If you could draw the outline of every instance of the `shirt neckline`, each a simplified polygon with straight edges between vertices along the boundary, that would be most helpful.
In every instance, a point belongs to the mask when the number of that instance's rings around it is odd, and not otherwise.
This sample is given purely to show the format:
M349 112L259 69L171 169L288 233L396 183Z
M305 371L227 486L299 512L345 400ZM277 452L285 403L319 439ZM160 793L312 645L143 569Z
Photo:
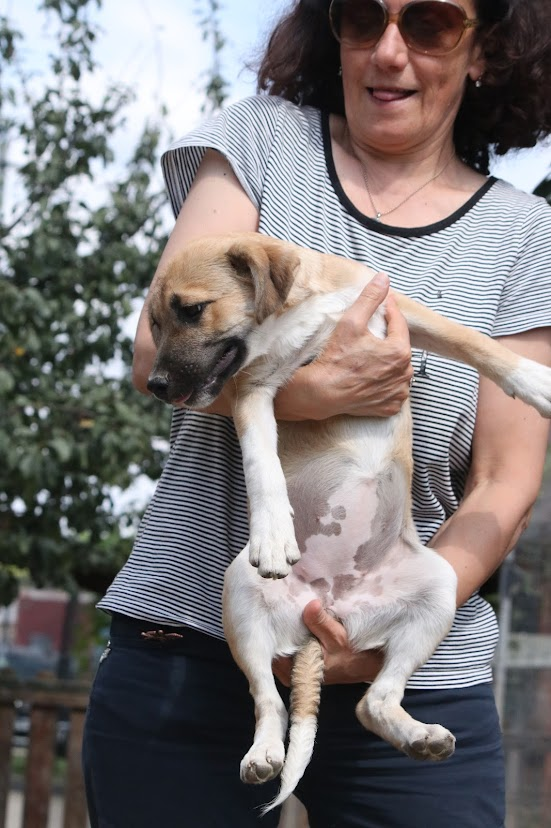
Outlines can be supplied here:
M337 174L333 156L329 123L329 115L328 111L321 111L321 122L323 147L327 170L334 190L342 206L361 224L372 231L385 235L408 237L418 237L431 234L447 228L464 216L487 193L497 180L494 176L489 176L486 182L460 207L446 218L433 224L409 228L399 227L379 222L363 213L356 207L345 193Z

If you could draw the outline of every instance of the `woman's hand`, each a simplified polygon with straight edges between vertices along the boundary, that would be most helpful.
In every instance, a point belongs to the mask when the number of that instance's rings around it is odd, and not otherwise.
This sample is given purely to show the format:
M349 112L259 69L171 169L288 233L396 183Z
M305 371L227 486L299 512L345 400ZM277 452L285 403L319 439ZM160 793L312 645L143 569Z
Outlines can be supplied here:
M407 324L389 291L389 278L384 274L378 274L364 289L354 304L344 313L324 351L314 362L296 372L292 380L276 397L276 416L280 419L322 419L339 414L386 417L397 413L409 395L409 385L413 372L411 365L411 348ZM370 318L386 298L387 337L383 340L378 339L366 328Z
M373 680L382 666L383 656L380 651L365 651L357 653L351 649L345 629L342 624L326 612L319 600L312 600L303 610L303 620L307 627L320 642L323 650L325 667L324 676L324 684L342 684L368 682ZM292 666L292 658L279 658L273 664L273 672L284 685L289 686Z

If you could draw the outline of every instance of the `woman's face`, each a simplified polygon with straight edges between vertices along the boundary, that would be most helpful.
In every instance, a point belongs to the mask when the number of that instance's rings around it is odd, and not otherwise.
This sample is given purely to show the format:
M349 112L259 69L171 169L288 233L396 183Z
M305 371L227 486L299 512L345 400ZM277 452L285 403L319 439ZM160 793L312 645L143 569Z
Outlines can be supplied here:
M468 30L455 50L443 56L428 56L408 49L396 25L390 23L378 43L369 48L357 48L341 45L341 64L346 113L350 131L357 145L382 154L408 154L428 148L445 148L451 140L455 118L463 96L467 77L474 81L482 74L484 66L472 29ZM398 13L408 0L388 0L389 13ZM476 17L474 0L466 0L461 4L470 19Z

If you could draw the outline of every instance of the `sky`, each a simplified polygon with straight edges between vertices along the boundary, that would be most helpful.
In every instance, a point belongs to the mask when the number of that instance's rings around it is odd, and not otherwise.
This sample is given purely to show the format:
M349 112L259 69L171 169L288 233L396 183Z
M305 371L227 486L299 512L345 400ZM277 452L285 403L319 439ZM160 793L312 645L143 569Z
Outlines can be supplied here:
M94 76L95 92L99 95L109 80L126 83L134 89L137 101L127 110L128 124L114 148L123 156L131 135L138 135L145 121L157 118L161 104L167 107L168 113L164 119L168 135L179 138L201 120L202 86L211 57L210 49L203 40L197 10L206 6L207 0L104 0L97 17L103 32L94 55L102 68ZM221 28L226 40L221 74L230 81L230 101L254 93L254 75L246 66L262 46L278 13L287 6L287 0L219 0L221 8ZM0 0L0 13L7 14L24 34L26 39L26 58L37 70L37 80L47 65L48 42L52 35L43 25L44 16L36 13L38 0ZM551 144L534 150L517 153L493 166L492 172L531 192L551 169Z

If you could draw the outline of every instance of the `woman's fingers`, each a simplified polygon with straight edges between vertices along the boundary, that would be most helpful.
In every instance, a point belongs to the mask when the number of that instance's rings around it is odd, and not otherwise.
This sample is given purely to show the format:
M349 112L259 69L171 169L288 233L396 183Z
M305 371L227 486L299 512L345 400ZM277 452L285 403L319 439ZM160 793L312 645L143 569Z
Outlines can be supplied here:
M369 651L357 652L352 649L344 626L325 610L321 602L317 599L308 603L303 610L303 620L310 631L320 642L324 653L324 682L329 684L338 683L352 683L372 681L380 669L383 657L380 651Z
M353 304L343 314L342 321L354 321L364 331L369 321L377 309L386 298L389 291L390 281L388 275L379 271L373 278L364 288Z
M406 399L409 393L409 387L413 372L411 361L411 345L409 329L405 318L399 309L394 296L389 294L385 307L386 313L387 331L386 344L393 349L395 366L401 371L401 386L397 391L398 397L402 396L402 402Z
M342 624L327 612L319 600L314 600L307 604L303 611L303 620L307 627L320 642L327 652L333 652L341 650L343 647L348 646L348 640L346 631Z
M387 338L392 337L405 341L410 348L410 338L409 329L405 318L399 309L393 294L389 293L386 301L385 312L387 327Z
M342 371L356 371L360 368L364 369L366 349L378 348L379 342L368 330L368 324L374 314L387 297L389 289L389 277L383 273L377 273L373 278L364 288L353 304L344 312L317 363L332 366Z
M324 674L324 684L340 684L372 681L380 670L383 662L383 653L376 650L357 652L351 648L346 631L343 625L325 610L320 600L316 599L308 603L303 610L303 620L310 631L320 642L323 650L325 667ZM281 657L274 661L272 666L275 676L286 686L290 686L293 658Z
M380 272L365 287L352 306L346 310L321 354L310 364L299 370L289 385L278 394L277 405L278 416L284 419L322 419L341 414L378 417L391 416L399 412L409 393L409 386L412 374L410 341L407 324L389 290L389 277ZM369 321L380 306L386 300L387 337L381 339L373 335L368 328Z
M326 655L332 654L337 657L343 651L349 651L348 638L344 626L323 608L321 601L316 599L308 603L303 611L303 620L310 631L320 642ZM286 686L290 686L291 673L293 658L281 657L273 661L272 668L275 676Z

